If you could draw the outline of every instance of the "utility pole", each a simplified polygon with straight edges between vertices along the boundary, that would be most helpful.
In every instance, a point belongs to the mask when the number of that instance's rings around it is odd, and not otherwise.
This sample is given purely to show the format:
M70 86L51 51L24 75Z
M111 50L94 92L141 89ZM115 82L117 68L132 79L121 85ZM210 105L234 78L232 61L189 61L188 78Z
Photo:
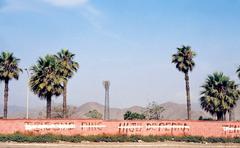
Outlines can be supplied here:
M110 119L110 115L109 102L109 93L110 81L103 81L103 85L105 90L105 99L104 114L104 120L109 120Z
M29 71L26 67L25 70L27 74L27 88L26 92L27 90L26 97L26 119L29 119L29 89L28 85L30 78Z

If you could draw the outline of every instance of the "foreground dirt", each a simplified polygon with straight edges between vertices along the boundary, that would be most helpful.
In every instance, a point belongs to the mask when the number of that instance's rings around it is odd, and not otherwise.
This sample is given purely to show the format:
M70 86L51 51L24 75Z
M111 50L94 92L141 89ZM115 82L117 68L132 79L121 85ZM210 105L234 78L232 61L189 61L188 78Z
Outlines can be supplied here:
M168 142L145 143L79 143L81 144L65 143L42 144L36 143L15 143L9 142L11 143L0 143L0 148L71 148L75 147L82 148L99 148L97 147L106 148L240 148L240 144L206 144L188 143Z

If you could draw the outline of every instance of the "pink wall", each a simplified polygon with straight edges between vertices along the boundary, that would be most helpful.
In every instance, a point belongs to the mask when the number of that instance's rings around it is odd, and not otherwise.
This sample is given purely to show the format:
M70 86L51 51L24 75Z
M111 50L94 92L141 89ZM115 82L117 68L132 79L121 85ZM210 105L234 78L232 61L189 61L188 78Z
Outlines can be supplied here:
M175 136L190 135L194 136L215 137L233 137L240 136L240 122L229 122L207 121L193 121L175 120L143 121L114 121L92 120L74 120L70 119L58 120L25 120L11 119L7 120L1 119L0 122L0 133L5 134L10 134L15 132L28 133L44 134L49 133L55 134L70 135L86 135L109 134L115 135L118 134L125 134L130 135L134 134L143 135L170 135Z

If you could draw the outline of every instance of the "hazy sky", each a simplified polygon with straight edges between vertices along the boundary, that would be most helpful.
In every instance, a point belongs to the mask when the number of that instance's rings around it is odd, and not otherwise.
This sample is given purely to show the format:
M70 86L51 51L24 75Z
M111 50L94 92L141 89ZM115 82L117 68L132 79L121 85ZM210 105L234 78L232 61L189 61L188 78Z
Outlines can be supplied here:
M0 0L0 51L7 50L12 52L22 60L20 64L22 68L28 67L34 64L39 57L48 54L54 54L62 48L69 48L72 52L76 54L76 59L80 64L80 68L78 72L69 82L68 94L68 100L69 104L78 105L91 101L95 101L100 103L104 103L104 89L101 81L106 79L111 81L110 96L110 105L116 107L127 107L133 105L145 105L151 101L163 102L170 101L181 103L186 103L184 75L175 69L175 65L171 63L171 55L176 52L176 47L183 45L190 45L197 53L195 70L190 74L191 92L192 102L198 102L199 97L200 87L208 75L216 71L221 71L235 80L239 82L235 73L236 69L240 63L240 0L234 0L114 0ZM10 82L10 93L9 104L16 105L25 106L27 84L27 74L24 72L18 81L14 80ZM35 95L30 94L30 103L32 107L39 106L45 106L45 101L39 100ZM56 102L62 102L62 96L53 100ZM3 97L3 84L2 82L0 95Z

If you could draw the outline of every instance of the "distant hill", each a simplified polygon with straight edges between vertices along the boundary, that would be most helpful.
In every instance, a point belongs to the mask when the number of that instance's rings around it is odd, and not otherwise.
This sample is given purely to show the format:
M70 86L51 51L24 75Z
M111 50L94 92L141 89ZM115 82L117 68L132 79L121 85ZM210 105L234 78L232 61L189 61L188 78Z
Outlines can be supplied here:
M165 110L163 113L163 118L166 119L186 119L187 117L186 109L186 105L182 104L179 104L171 102L168 102L161 104L162 108L163 106ZM77 114L73 116L75 117L82 118L87 118L83 115L86 113L91 110L95 110L94 109L103 114L104 110L104 106L101 104L94 102L88 102L78 107ZM110 115L111 119L116 119L120 120L123 119L123 116L126 111L129 111L141 113L145 110L145 108L140 106L133 106L129 108L122 108L124 109L116 108L110 108ZM206 118L210 117L210 115L200 110L200 107L198 107L199 110L192 110L192 119L197 119L201 116L205 117ZM192 106L196 106L198 105L194 105Z
M25 107L16 106L10 105L8 108L8 117L11 118L23 118L24 117L26 113L25 114L26 110ZM3 114L3 105L1 105L0 108L0 115L2 118Z
M166 109L163 113L163 119L187 119L186 106L185 104L180 104L171 102L167 102L160 105ZM76 112L73 116L73 118L87 118L84 114L94 109L103 114L104 110L104 106L103 105L96 102L90 102L83 104L77 108ZM110 118L119 120L123 119L123 116L126 111L129 111L141 113L143 112L145 108L140 106L133 106L129 108L110 108ZM24 118L26 115L26 108L17 106L9 106L9 118ZM199 105L193 103L192 108L192 119L197 119L201 116L205 117L206 118L211 116L200 109ZM30 114L30 118L38 118L40 114L44 107L40 108L32 109L29 110ZM1 104L0 109L0 117L2 114L2 108L3 106ZM238 107L239 112L240 111L240 107ZM240 114L239 117L240 119Z
M26 116L26 108L24 107L13 105L9 105L8 108L8 118L25 118ZM32 118L37 118L37 116L38 116L41 109L39 108L35 108L37 109L29 109L29 117ZM3 105L0 105L0 117L4 116L3 115Z
M168 103L164 103L160 105L165 108L165 112L164 110L163 115L164 119L187 119L187 114L186 105L184 104L179 104L171 102L166 102ZM195 109L194 106L196 106L194 103L192 106L192 119L196 120L199 119L200 116L204 116L202 117L206 118L210 117L209 114L205 113L204 111L200 110L200 108Z
M85 118L84 114L90 111L90 110L94 110L94 109L103 114L104 112L104 105L94 102L88 102L90 103L86 103L78 107L77 113L78 111L77 115L74 116L76 117ZM110 108L110 118L113 119L119 119L117 120L123 119L123 115L125 112L129 110L129 111L136 112L140 113L144 111L144 108L139 106L133 106L133 107L121 109L119 108Z

